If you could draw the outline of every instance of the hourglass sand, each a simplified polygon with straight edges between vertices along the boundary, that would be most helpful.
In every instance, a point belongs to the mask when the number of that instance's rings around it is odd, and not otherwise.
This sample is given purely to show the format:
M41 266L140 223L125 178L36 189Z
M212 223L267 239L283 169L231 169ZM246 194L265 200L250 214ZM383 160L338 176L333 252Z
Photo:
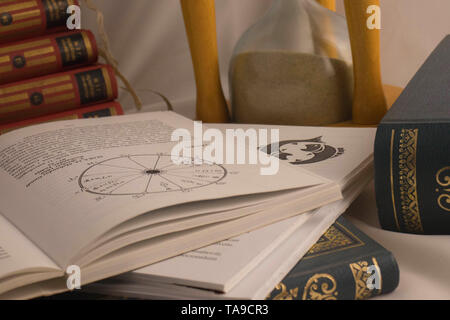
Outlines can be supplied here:
M387 106L392 104L401 92L400 88L389 86L383 86L381 81L380 60L380 31L366 29L366 22L368 18L367 8L372 5L379 5L379 0L345 0L345 6L350 35L353 56L355 83L353 103L353 121L339 124L344 126L359 125L376 125L382 118L387 110ZM182 8L194 66L197 86L197 118L206 122L227 122L229 118L228 108L223 93L219 74L214 4L214 0L181 0ZM331 10L336 9L335 0L316 0L320 3Z

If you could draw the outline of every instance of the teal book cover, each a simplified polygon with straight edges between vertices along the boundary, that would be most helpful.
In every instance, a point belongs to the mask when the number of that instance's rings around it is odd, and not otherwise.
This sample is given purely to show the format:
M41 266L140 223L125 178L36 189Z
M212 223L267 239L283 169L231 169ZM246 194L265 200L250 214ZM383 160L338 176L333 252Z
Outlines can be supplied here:
M399 285L399 269L393 254L387 250L357 228L342 216L327 231L320 239L266 298L273 300L364 300L382 294L392 292Z

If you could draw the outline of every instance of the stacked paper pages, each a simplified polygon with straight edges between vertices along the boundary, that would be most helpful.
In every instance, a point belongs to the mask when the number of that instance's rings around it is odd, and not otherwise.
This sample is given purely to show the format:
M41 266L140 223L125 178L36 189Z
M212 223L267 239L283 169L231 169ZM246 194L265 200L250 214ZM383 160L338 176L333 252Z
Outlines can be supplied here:
M76 120L39 125L11 132L0 137L0 297L14 299L50 295L68 290L67 273L80 269L82 287L90 283L122 274L128 290L143 292L145 296L169 297L173 286L182 286L178 298L199 296L235 298L263 298L320 236L348 206L372 176L372 156L374 129L359 129L270 127L253 127L214 126L216 130L208 132L226 137L228 130L253 129L258 135L266 129L280 129L278 141L260 139L255 143L248 135L247 160L257 150L258 159L271 160L265 163L228 160L219 164L216 151L200 153L212 145L200 140L194 122L171 112L158 112L111 118ZM130 279L138 279L139 291L128 285ZM277 163L274 174L264 174L272 164Z
M343 199L303 214L210 246L199 249L129 273L88 286L87 291L115 296L157 299L264 299L298 262L321 236L349 206L373 178L373 164L372 153L375 129L349 129L294 127L262 127L252 126L252 128L280 128L280 151L288 152L285 146L289 143L295 144L288 150L293 154L297 143L299 149L312 148L322 145L322 150L333 147L336 151L332 157L323 155L320 160L300 165L290 157L286 162L297 169L304 169L338 183L343 193ZM213 125L218 129L236 128L236 125Z

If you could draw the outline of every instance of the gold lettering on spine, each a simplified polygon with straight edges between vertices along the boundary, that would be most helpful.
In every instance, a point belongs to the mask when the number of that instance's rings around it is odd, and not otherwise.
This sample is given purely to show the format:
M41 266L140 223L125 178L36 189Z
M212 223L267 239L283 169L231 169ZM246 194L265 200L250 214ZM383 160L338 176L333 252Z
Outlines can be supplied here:
M418 199L417 186L417 181L416 158L418 137L419 129L402 129L401 134L401 138L399 148L399 180L402 218L407 232L419 233L423 233L423 227L421 221Z
M54 0L50 0L46 3L48 3L48 5L47 9L49 13L49 17L50 21L54 21L56 20L56 16L55 16L58 10L57 11L57 6Z
M439 207L445 211L450 212L450 165L449 167L445 167L439 170L436 175L436 180L439 186L444 189L441 191L439 188L435 190L440 193L443 192L438 198L437 201Z

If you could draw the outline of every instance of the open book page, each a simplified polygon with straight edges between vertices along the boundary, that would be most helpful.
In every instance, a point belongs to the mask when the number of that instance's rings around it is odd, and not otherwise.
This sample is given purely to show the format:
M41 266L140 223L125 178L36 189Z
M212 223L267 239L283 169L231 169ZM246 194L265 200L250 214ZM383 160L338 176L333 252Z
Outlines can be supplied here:
M317 207L317 199L309 199L309 201L300 201L301 204L292 201L283 205L270 208L264 212L254 214L237 219L173 233L139 242L135 241L130 245L100 258L83 268L82 285L108 278L132 270L140 268L153 263L227 239L233 238L251 230L256 230L263 227L313 209ZM65 282L61 283L48 282L35 286L27 286L10 293L16 297L25 298L38 297L43 291L47 294L53 294L64 291ZM319 197L323 197L323 204L331 203L341 199L333 189L340 189L336 186L331 189L324 184ZM314 189L320 186L307 189Z
M374 149L374 144L376 132L376 128L343 128L321 127L279 126L227 124L208 124L209 127L217 128L223 131L239 127L244 129L255 128L279 129L279 143L276 149L271 145L259 145L261 150L279 158L282 162L303 170L307 170L338 183L343 187L357 167L365 160L372 156Z
M5 218L0 213L0 279L28 273L42 272L60 270L60 268L37 247ZM1 280L0 281L0 292L2 289Z
M259 165L221 165L205 162L201 165L181 165L175 167L170 156L172 149L177 143L171 141L171 135L175 129L182 128L193 132L193 122L168 111L119 117L65 121L29 127L0 136L0 211L62 268L72 263L71 258L105 232L125 221L156 209L189 202L308 187L328 183L327 179L281 164L277 175L270 176L261 175Z
M166 261L126 274L89 285L84 289L88 292L94 292L103 294L152 299L159 299L163 298L176 299L264 299L294 266L320 237L351 204L373 178L373 165L366 161L358 171L358 178L353 179L343 193L344 199L325 206L304 216L309 216L307 220L292 231L275 249L270 251L245 277L226 293L219 293L209 290L203 290L208 286L198 285L203 289L197 289L193 287L184 285L175 278L171 281L166 279L153 277L152 268L157 269L158 265L166 263ZM202 260L196 263L204 265L198 269L204 272L215 272L218 276L226 269L220 266L228 266L232 261L225 261L233 255L217 256L218 262L213 265L208 261ZM180 260L177 262L186 262L182 264L178 263L179 272L195 264L189 259ZM235 241L234 250L240 250L240 241ZM270 226L256 231L261 233ZM213 270L206 271L204 270L212 266ZM179 258L168 259L168 262ZM260 247L253 243L256 248Z
M138 277L142 274L148 278L156 281L175 282L179 284L196 287L200 287L217 291L226 291L233 286L241 279L240 275L246 273L258 264L258 262L276 247L292 232L309 218L309 214L305 214L298 217L291 218L251 232L232 239L220 242L213 245L196 250L171 259L166 260L139 270L128 275Z

